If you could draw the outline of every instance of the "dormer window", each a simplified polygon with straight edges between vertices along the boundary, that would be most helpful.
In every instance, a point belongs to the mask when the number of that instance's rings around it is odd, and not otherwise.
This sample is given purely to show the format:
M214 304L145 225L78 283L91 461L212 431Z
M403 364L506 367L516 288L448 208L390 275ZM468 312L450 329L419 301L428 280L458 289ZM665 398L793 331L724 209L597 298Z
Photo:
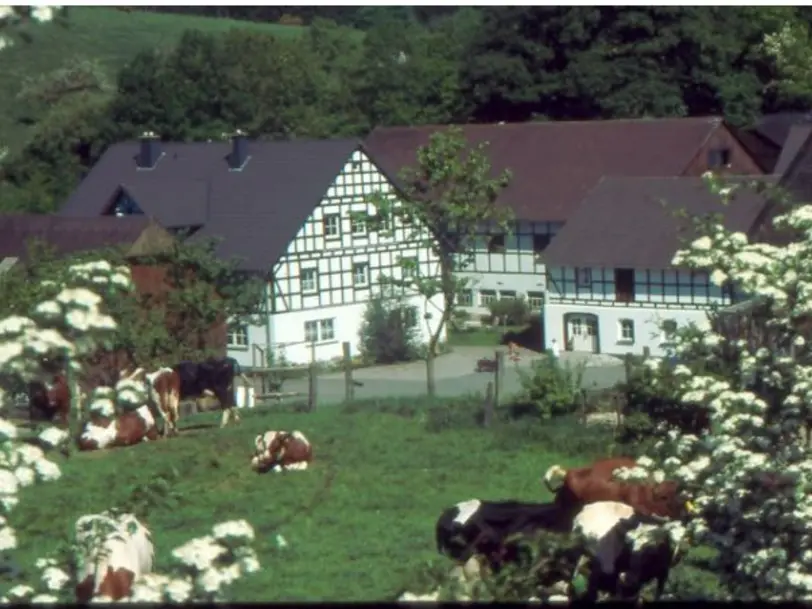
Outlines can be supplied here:
M708 151L707 160L707 165L709 169L727 167L730 165L731 157L731 150L728 148L718 148L716 149L712 149Z
M110 215L119 217L135 215L143 215L142 211L136 202L124 191L122 191L110 211Z

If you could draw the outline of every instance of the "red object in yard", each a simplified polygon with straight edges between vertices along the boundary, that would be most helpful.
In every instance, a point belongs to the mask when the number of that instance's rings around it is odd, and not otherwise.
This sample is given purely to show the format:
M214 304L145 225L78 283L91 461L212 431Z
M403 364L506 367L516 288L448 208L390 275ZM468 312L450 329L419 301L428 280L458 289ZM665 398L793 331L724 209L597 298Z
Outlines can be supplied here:
M483 358L477 360L476 368L476 372L495 372L497 367L497 363L495 359Z

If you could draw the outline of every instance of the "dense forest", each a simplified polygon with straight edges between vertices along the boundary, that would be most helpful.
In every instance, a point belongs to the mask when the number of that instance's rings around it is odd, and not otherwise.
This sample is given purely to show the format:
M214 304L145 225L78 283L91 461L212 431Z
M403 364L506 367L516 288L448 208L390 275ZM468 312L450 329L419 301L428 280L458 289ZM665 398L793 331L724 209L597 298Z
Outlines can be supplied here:
M3 160L0 178L0 211L54 211L109 144L150 130L172 140L214 139L239 127L255 138L363 137L375 126L511 121L721 115L737 125L750 125L763 113L808 109L811 91L808 64L810 9L786 7L492 7L119 7L128 17L145 10L208 16L302 26L300 34L283 36L255 28L231 29L221 32L185 31L176 45L143 49L113 74L88 49L85 59L67 58L61 68L48 74L33 74L21 82L17 98L19 119L33 126L24 143Z

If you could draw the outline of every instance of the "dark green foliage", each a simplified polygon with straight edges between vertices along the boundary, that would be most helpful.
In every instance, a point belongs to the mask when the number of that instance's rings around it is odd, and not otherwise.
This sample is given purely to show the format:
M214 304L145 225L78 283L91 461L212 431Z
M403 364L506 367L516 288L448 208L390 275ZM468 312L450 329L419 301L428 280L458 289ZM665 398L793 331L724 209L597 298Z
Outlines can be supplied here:
M364 361L368 363L383 364L412 361L417 359L419 351L419 322L417 308L392 299L380 297L371 298L365 309L362 326L359 331L359 350Z
M529 310L526 300L523 298L503 298L489 304L488 308L494 319L494 324L503 326L510 325L522 325L527 321Z
M518 397L519 402L529 405L535 412L536 416L543 419L574 413L578 408L582 390L583 366L572 366L568 364L563 364L550 353L546 352L538 361L533 362L529 372L519 369L523 393Z

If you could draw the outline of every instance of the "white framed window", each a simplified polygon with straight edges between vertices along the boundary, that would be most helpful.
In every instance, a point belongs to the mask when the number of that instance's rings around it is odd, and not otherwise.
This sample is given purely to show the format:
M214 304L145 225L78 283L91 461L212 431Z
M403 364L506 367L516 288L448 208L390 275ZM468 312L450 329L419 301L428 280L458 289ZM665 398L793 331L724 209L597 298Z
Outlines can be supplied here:
M227 340L227 346L232 347L248 347L248 329L246 325L242 324L231 324L228 329Z
M461 290L458 294L458 305L466 307L472 307L474 302L472 290Z
M320 340L323 341L335 340L334 318L327 319L319 320Z
M517 292L513 290L503 290L499 292L499 298L507 300L508 299L516 299L517 297Z
M581 336L583 332L583 325L581 317L577 317L571 320L571 334L574 336Z
M304 334L305 342L309 343L318 342L319 338L319 321L306 321L304 324Z
M505 253L505 235L501 234L496 234L488 236L487 247L487 251L490 253Z
M539 311L543 308L544 300L544 292L528 292L527 297L528 305L531 311Z
M368 263L354 263L353 266L353 282L356 287L360 286L364 286L368 285L369 281L369 267Z
M583 268L575 268L575 277L577 287L591 288L592 282L592 274L590 268L585 267Z
M367 232L367 225L366 218L364 214L360 212L353 212L350 219L350 223L351 233L357 236L365 235Z
M301 270L300 278L301 286L302 293L315 292L318 290L318 270L315 268L306 268Z
M340 216L337 214L329 214L324 216L323 221L323 230L325 238L330 239L335 239L340 237Z
M415 277L417 273L417 266L418 262L416 257L403 257L401 259L402 279L410 279Z
M634 321L630 319L621 319L618 323L618 341L626 343L633 343L635 340L635 330Z
M497 298L496 291L494 290L480 290L479 294L480 296L480 306L487 306L492 303L496 302Z

